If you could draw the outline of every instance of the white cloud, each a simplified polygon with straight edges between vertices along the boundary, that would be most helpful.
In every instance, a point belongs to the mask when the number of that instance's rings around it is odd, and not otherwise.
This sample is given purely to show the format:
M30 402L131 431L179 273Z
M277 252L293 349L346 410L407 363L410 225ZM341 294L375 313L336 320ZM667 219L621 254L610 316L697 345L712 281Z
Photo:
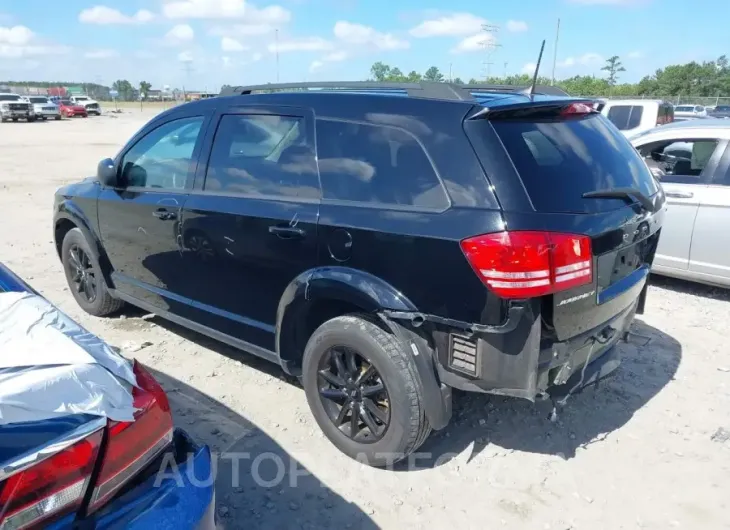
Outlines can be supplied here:
M567 68L575 66L587 66L598 62L602 62L604 58L600 55L595 53L586 53L582 55L577 57L568 57L562 61L558 61L557 67L562 68Z
M280 41L278 44L274 43L269 44L268 47L269 52L274 53L278 50L280 53L303 51L307 52L318 51L326 51L332 49L334 44L320 37L308 37L310 38L297 39Z
M7 58L20 58L32 56L55 55L66 53L70 50L67 46L53 45L41 42L31 30L27 27L18 25L11 27L0 27L0 57Z
M240 21L233 25L217 26L213 27L209 33L216 36L243 37L264 35L269 33L273 33L276 29L283 27L291 21L292 15L290 11L278 5L273 5L260 9L251 4L246 4L245 10Z
M528 30L528 26L526 22L517 20L508 20L506 24L507 30L511 32L523 32Z
M631 51L633 52L629 52L627 56L628 56L629 59L639 59L643 57L644 55L642 51Z
M185 0L181 1L169 1L163 4L163 14L168 18L174 19L187 18L210 19L222 19L239 18L243 17L246 11L246 4L244 0Z
M258 52L253 54L252 59L255 62L259 61L263 58L263 54Z
M405 49L411 47L409 42L398 38L391 34L379 32L372 27L345 21L337 21L333 29L335 36L340 40L347 43L362 46L371 46L379 50L388 50Z
M137 11L134 15L128 16L116 9L101 5L86 9L80 12L78 19L81 23L102 25L125 24L142 24L150 22L154 19L153 13L144 9Z
M492 34L478 33L476 34L465 38L458 43L455 47L451 49L451 53L459 53L472 52L484 50L489 43L494 42L494 38Z
M184 52L179 53L177 59L178 57L178 61L185 63L189 63L193 62L194 58L192 52L188 51L182 51Z
M169 45L178 45L190 42L194 39L195 35L193 28L186 24L178 24L168 31L165 35L164 42Z
M483 24L488 23L485 19L469 13L453 13L453 14L433 19L426 20L417 26L411 29L410 33L413 37L420 38L443 36L460 36L473 34L481 30Z
M16 46L20 46L28 44L34 37L34 33L28 28L24 26L13 26L15 27L6 28L0 27L0 44L6 44Z
M349 57L349 53L343 50L339 50L328 54L324 56L318 60L313 61L310 66L310 72L314 72L320 69L328 63L340 62L345 60Z
M526 63L521 70L521 73L533 75L536 67L536 63Z
M227 52L239 52L244 51L249 48L237 40L229 37L223 37L221 40L221 50Z
M108 59L118 57L120 55L118 51L110 49L100 49L96 50L90 50L84 53L84 57L88 59Z

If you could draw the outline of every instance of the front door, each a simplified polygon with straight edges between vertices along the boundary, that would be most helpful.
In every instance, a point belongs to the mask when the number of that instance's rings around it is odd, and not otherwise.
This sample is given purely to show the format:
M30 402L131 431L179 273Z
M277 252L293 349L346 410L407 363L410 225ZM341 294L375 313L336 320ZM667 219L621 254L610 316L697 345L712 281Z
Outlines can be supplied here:
M295 278L316 265L317 247L317 229L320 193L314 153L313 117L310 111L288 107L267 107L263 108L233 107L220 112L214 119L215 135L209 135L201 158L209 162L198 170L194 190L184 205L181 226L184 268L190 280L184 286L184 293L198 310L197 322L240 340L274 351L277 308L285 289Z
M101 237L113 269L112 278L117 289L130 296L159 308L178 313L180 285L186 281L180 271L181 253L178 243L182 208L192 186L204 121L204 116L192 116L167 121L144 134L121 154L117 162L119 181L118 188L106 188L101 191L98 202L98 215Z
M654 266L658 269L662 268L684 270L689 269L690 252L693 239L693 231L699 208L702 191L706 187L711 174L710 163L719 141L714 139L673 138L669 140L656 141L637 147L654 174L660 181L667 197L668 208L654 262Z
M730 225L730 148L724 140L720 145L719 150L724 152L714 169L708 186L702 191L698 213L695 223L690 256L689 268L692 272L700 275L706 280L724 285L730 285L730 233L728 229Z

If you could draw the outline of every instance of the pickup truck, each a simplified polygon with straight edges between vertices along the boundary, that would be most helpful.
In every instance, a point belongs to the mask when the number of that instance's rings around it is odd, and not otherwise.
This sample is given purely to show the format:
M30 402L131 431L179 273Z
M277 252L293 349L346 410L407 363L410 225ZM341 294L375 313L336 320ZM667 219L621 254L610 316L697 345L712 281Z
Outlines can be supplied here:
M31 104L20 95L9 93L0 93L0 121L5 122L9 120L16 122L21 119L31 122L35 121L36 117Z
M85 95L78 96L71 96L69 99L74 103L82 106L86 108L87 114L94 114L100 117L101 113L101 108L98 102L89 97Z

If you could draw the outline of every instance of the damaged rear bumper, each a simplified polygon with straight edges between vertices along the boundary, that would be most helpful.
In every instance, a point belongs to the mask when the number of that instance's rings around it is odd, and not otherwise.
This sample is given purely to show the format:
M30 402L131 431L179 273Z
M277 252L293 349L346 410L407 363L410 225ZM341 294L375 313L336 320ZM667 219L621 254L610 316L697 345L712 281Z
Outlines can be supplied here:
M384 311L381 316L388 321L398 321L408 331L409 339L423 351L421 364L430 359L431 365L419 368L422 379L434 379L430 389L443 392L442 387L454 388L465 391L487 393L524 398L531 400L542 394L558 395L594 383L616 369L620 365L619 352L615 346L629 328L637 309L635 302L608 321L567 341L553 342L546 346L542 333L539 306L531 302L510 306L507 319L501 325L491 326L464 323L414 312ZM414 335L421 338L420 343L413 339Z

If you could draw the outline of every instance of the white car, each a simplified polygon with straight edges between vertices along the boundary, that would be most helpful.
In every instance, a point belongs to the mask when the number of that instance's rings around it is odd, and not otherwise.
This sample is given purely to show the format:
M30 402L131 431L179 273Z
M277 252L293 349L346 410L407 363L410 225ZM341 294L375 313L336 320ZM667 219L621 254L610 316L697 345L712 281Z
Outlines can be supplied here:
M86 108L87 114L95 114L99 116L101 115L101 108L98 102L87 96L82 95L80 96L71 96L69 99L74 103L82 106Z
M659 125L663 125L674 121L674 107L668 102L661 100L644 100L640 99L630 100L616 100L607 100L601 111L623 134L629 137L654 128Z
M652 269L654 273L730 288L730 231L730 146L730 122L723 119L698 119L678 122L642 133L629 139L661 184L667 198L668 208Z
M674 105L674 113L676 118L706 118L708 115L707 109L703 106L699 105Z

